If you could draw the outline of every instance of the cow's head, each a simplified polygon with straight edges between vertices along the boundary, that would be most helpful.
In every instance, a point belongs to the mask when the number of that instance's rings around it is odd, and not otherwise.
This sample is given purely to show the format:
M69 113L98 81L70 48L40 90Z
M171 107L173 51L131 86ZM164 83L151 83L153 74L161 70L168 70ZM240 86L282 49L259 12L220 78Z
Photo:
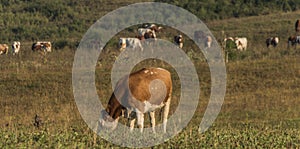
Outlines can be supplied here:
M124 38L120 38L119 41L119 50L122 51L125 49L126 49L126 40Z
M115 130L118 124L118 122L119 118L114 119L110 116L109 115L105 110L102 110L99 118L98 124L99 128L102 128L107 129L113 131L111 130Z
M156 38L156 35L154 31L148 31L150 32L146 32L144 36L145 39L154 38Z
M51 52L51 42L47 42L43 44L45 48L46 52Z

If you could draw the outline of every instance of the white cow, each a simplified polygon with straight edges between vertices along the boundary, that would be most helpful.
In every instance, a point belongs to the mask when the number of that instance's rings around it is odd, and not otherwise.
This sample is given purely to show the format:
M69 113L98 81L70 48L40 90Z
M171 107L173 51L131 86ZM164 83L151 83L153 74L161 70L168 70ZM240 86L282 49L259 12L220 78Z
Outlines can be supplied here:
M155 113L154 113L156 109L163 108L163 127L164 133L166 133L167 117L168 117L171 99L172 93L172 84L171 73L165 69L152 67L150 68L144 68L127 76L122 77L117 83L114 90L110 98L107 106L105 110L101 111L100 117L98 123L99 128L104 128L114 130L117 126L119 118L122 116L122 111L125 111L127 113L127 117L130 121L130 130L132 131L134 128L134 124L136 119L141 132L143 132L144 122L144 114L149 112L153 131L155 134Z
M242 51L247 50L247 38L243 37L239 38L240 37L236 37L235 39L235 43L238 51L239 50Z
M126 49L127 47L135 49L138 48L142 51L143 51L143 48L141 42L138 38L120 38L119 41L119 45L120 49L118 50L122 51Z
M12 51L13 55L18 54L20 50L20 44L21 46L20 42L16 41L14 41L12 45Z
M211 36L207 35L206 37L205 46L206 48L210 48L212 43L212 39Z

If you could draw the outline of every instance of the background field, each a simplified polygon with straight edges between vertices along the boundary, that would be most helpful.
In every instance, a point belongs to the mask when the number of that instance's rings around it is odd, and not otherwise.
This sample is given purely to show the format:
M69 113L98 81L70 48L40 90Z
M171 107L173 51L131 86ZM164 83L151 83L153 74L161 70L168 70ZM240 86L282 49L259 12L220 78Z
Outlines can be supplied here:
M118 147L94 135L81 118L76 106L72 92L72 66L76 47L85 32L95 21L106 13L119 7L133 3L138 1L128 0L122 2L94 1L43 1L35 2L14 0L16 1L1 1L0 14L1 18L0 23L1 42L9 44L16 39L21 41L21 53L16 56L9 54L0 56L0 148L28 147L33 148L56 148L69 147L88 148ZM224 36L244 36L248 38L249 44L248 50L244 52L233 52L226 66L227 72L227 91L222 109L213 126L206 132L202 134L198 133L198 126L206 108L210 93L210 74L208 66L203 57L192 41L186 38L183 50L188 54L196 66L201 86L201 94L198 107L192 121L179 135L156 147L182 148L213 147L217 148L234 147L294 148L300 148L300 63L300 49L287 49L287 37L294 34L294 21L300 18L300 11L297 10L299 5L290 5L291 9L286 12L281 10L281 4L274 10L267 7L267 3L263 2L254 12L249 14L241 12L239 16L213 13L206 7L207 11L205 22L220 44ZM119 53L116 48L116 38L120 36L136 36L136 26L122 32L110 41L103 54L99 58L96 69L97 93L107 98L102 101L105 105L112 91L110 86L110 70L114 60ZM54 51L46 55L31 51L31 43L37 40L48 40L53 43ZM280 42L279 47L267 49L265 45L265 39L270 36L279 36ZM146 66L163 66L173 71L169 66L159 61L148 60L138 65L135 69ZM179 32L167 27L158 37L170 40ZM176 106L179 97L178 88L178 77L173 73L175 88L173 105ZM191 7L184 2L170 1L172 3L196 12L198 3L194 2L195 8ZM33 125L35 114L40 116L43 123L39 129ZM250 8L251 1L243 4ZM206 2L204 6L209 6L210 1ZM198 17L202 18L202 14L198 13ZM149 127L149 121L144 124ZM222 3L216 0L216 4ZM285 1L291 3L295 1Z

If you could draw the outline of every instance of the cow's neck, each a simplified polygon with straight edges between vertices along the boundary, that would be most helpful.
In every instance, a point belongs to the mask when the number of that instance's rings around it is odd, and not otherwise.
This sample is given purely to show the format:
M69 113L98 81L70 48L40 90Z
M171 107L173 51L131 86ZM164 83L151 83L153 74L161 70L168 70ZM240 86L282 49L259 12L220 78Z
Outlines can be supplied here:
M110 116L111 117L114 119L116 119L121 116L123 107L116 98L114 94L113 94L110 99L107 107L106 110Z

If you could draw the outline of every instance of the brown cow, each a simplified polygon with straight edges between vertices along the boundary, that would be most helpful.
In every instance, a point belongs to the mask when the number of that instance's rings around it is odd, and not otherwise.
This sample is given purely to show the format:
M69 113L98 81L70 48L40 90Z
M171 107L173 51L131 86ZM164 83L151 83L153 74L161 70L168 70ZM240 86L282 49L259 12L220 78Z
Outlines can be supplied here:
M288 39L288 48L290 48L290 46L294 46L296 49L297 44L300 44L300 36L290 36Z
M0 44L0 54L5 54L3 53L8 54L9 49L7 44Z
M295 31L298 32L300 31L300 20L297 20L295 24Z
M172 90L172 83L171 76L170 72L164 69L160 68L144 68L136 72L132 73L128 76L122 77L117 83L113 93L105 110L101 111L99 122L99 127L109 128L113 130L117 127L118 121L124 110L126 114L127 113L126 117L130 120L130 130L132 131L134 127L135 120L137 117L137 123L140 128L140 131L143 132L144 120L144 113L149 113L153 132L155 132L155 115L154 111L158 108L162 108L162 106L164 110L163 117L163 124L164 132L166 132L166 127L170 104L171 100Z

